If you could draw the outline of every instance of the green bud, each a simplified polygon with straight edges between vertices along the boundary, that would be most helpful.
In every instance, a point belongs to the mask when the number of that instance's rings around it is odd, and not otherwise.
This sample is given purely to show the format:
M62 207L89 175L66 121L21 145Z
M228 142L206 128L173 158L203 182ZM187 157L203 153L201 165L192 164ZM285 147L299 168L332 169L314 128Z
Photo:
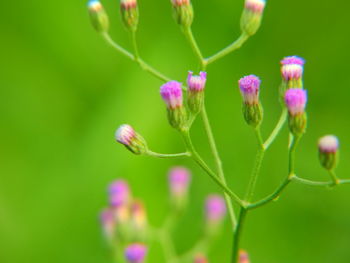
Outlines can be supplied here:
M107 32L109 28L109 18L102 5L98 0L91 0L88 4L89 15L93 26L97 32L102 33Z
M338 161L338 154L339 156L338 150L339 146L339 142L337 137L333 135L328 135L321 138L320 139L318 143L319 153L319 157L321 165L326 169L330 171L335 169L337 165Z
M193 8L191 3L190 0L171 0L173 8L174 17L177 23L182 26L186 28L190 27L192 25L193 19Z
M172 127L180 131L182 131L186 130L187 126L187 113L185 107L181 106L182 107L172 108L174 109L170 108L167 109L168 117L169 122Z
M264 9L266 4L264 0L246 0L245 5L245 7L242 14L241 21L241 29L246 35L251 36L255 34L258 30L260 27Z
M260 103L256 104L248 104L244 103L243 106L243 111L244 117L248 125L249 125L255 128L259 126L261 124L263 117L263 109Z
M307 122L307 117L306 113L301 113L303 114L293 115L289 115L289 128L291 133L295 136L300 136L304 134L306 130Z
M137 29L138 24L139 20L139 12L137 2L136 0L121 0L120 8L121 12L122 19L124 24L127 29L133 32L135 32Z
M137 155L140 155L146 153L148 149L146 142L142 136L135 132L133 128L129 125L125 124L120 126L116 132L115 136L117 141L122 144L129 150L133 153Z

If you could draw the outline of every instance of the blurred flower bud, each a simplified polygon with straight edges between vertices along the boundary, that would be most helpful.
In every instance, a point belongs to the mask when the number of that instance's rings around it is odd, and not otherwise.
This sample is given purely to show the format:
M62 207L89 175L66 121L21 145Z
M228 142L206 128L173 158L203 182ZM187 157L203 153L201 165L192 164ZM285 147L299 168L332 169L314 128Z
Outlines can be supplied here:
M97 32L102 33L107 32L109 28L109 18L102 5L98 0L92 0L88 2L88 8L91 21L91 22L93 26Z
M285 96L285 103L288 109L289 113L289 128L292 134L296 136L300 136L301 135L305 132L307 121L306 112L305 114L305 109L307 101L307 94L306 90L302 90L302 89L297 88L295 89L290 89L286 91Z
M122 19L124 24L127 29L133 32L135 32L137 29L139 18L139 12L138 7L137 0L121 0L120 3L120 7Z
M206 218L208 230L211 234L217 232L218 228L221 224L226 214L226 207L225 200L219 195L211 195L206 199L205 208Z
M100 216L101 224L103 229L104 235L106 239L109 243L112 243L113 239L114 239L116 222L115 221L114 215L112 209L108 208L107 208L102 211Z
M324 168L330 171L336 168L338 160L338 155L339 141L337 137L333 135L327 135L319 139L318 145L319 151L319 156L321 164Z
M188 106L192 114L197 114L202 110L204 101L204 92L206 81L207 72L200 72L200 76L195 76L194 77L193 72L189 72L187 81L188 87L188 96L187 98L188 102Z
M144 241L146 240L147 220L146 211L144 205L141 201L135 199L132 203L130 208L131 212L131 230L133 231L134 235L134 239L140 241Z
M242 32L249 36L251 36L255 34L259 28L260 27L264 9L266 4L265 0L246 0L245 3L245 7L242 14L241 21L241 28Z
M128 205L130 201L130 195L131 197L129 186L127 182L123 180L117 180L110 184L109 189L110 204L114 207L119 207L124 205Z
M138 155L143 154L147 151L147 146L145 141L142 136L135 132L131 125L124 124L119 127L115 134L116 140L120 143L122 144L129 150L133 153Z
M261 80L257 76L253 75L249 75L244 77L239 80L239 86L243 99L243 111L244 117L248 125L255 127L259 126L261 124L263 116L263 110L261 105L259 101L259 92Z
M198 254L196 255L195 256L193 262L194 263L209 263L208 259L207 258L207 257L202 254Z
M296 56L288 56L290 57L285 57L281 62L281 70L283 81L285 88L285 89L294 88L303 88L303 83L302 79L305 61L303 58Z
M186 130L187 118L186 110L183 105L183 99L181 83L175 81L171 81L161 86L160 93L163 99L167 106L168 115L168 119L171 126L180 131Z
M147 252L147 249L145 245L137 243L136 243L128 246L125 250L125 256L126 260L130 263L143 263Z
M237 263L250 263L249 256L247 252L243 250L240 250L239 253L239 262Z
M177 23L185 28L186 28L190 27L193 21L193 8L191 3L190 0L171 0L171 1L173 8L174 17Z
M175 167L170 170L169 175L169 181L171 198L174 205L178 210L180 210L186 205L188 197L188 190L191 177L189 170L183 167Z

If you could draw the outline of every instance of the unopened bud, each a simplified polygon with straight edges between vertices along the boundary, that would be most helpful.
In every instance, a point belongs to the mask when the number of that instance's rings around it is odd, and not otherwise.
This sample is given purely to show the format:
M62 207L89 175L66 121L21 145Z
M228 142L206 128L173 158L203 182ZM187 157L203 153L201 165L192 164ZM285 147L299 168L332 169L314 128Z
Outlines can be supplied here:
M327 135L319 139L318 145L319 151L319 156L321 164L324 168L330 171L336 168L338 160L338 155L339 141L337 137L333 135Z
M285 103L288 109L289 115L289 128L292 134L296 136L298 136L302 135L305 131L307 123L307 117L305 111L305 109L307 101L307 94L306 90L305 90L297 88L295 89L290 89L286 91L284 99L285 99Z
M205 205L206 218L208 230L211 233L215 233L222 222L226 214L226 207L225 200L219 195L209 195L207 199Z
M140 240L144 241L146 238L147 218L146 211L144 205L141 201L137 200L133 201L130 208L131 212L131 229L133 233L134 239L140 241Z
M110 200L110 205L114 207L118 207L129 204L131 196L129 186L127 182L123 180L117 180L110 184L108 191Z
M200 76L195 76L194 77L193 72L189 72L187 81L188 87L188 95L187 99L188 103L188 106L192 114L197 114L202 110L204 102L204 92L206 81L207 72L200 72Z
M107 32L109 28L109 18L102 5L98 0L92 0L88 2L89 17L90 15L91 22L93 26L97 32L102 33Z
M184 131L187 127L187 116L185 107L183 105L183 100L182 87L181 83L175 81L171 81L161 86L160 93L163 99L167 106L168 118L170 125L176 129L180 131Z
M171 0L171 1L173 8L174 17L177 23L183 27L186 28L190 27L193 21L193 8L191 3L190 0Z
M202 254L198 254L196 255L195 256L193 262L194 263L209 263L208 259L207 258L207 257Z
M259 28L260 27L264 9L266 4L265 0L246 0L244 10L241 19L241 28L242 32L249 36L251 36L255 34Z
M122 19L124 24L127 29L133 31L133 32L137 30L138 23L139 19L139 12L138 7L137 0L121 0L120 3L120 7Z
M243 250L240 250L239 253L239 259L238 263L250 263L249 256L247 252Z
M134 243L136 244L129 245L125 250L125 257L128 263L142 263L144 262L147 251L147 247L144 245L140 243Z
M296 56L288 56L290 57L285 57L281 62L281 71L284 85L286 89L293 88L303 88L303 80L302 80L305 61L303 58Z
M257 76L253 75L248 76L244 77L239 80L239 85L240 91L242 95L243 101L243 111L244 117L249 126L258 127L261 123L263 118L263 110L261 105L259 101L259 92L261 80Z
M181 209L186 205L188 197L188 190L191 177L189 170L183 167L175 167L170 170L169 175L169 182L171 198L174 205L177 209Z
M106 239L109 243L112 243L115 233L115 226L116 224L113 211L109 208L106 208L101 212L100 219L103 230L104 235Z
M138 155L143 154L147 151L147 146L145 141L142 136L135 132L131 125L124 124L119 127L115 134L115 137L118 142L122 144L129 150L133 153Z

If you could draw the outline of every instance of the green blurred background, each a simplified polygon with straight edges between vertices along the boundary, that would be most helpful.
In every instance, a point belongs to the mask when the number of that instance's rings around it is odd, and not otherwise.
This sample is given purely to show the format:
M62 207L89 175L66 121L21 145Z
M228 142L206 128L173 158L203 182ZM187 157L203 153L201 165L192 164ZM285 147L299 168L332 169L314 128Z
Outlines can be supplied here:
M3 1L0 21L1 37L0 110L1 118L0 179L0 263L30 262L73 263L113 262L102 239L97 214L107 203L106 186L116 178L127 178L132 186L134 195L145 199L151 223L160 225L168 210L166 173L171 165L186 165L192 169L194 176L191 192L191 204L175 234L177 249L181 252L189 248L200 234L201 229L203 200L208 193L219 191L201 170L189 161L160 160L132 155L114 141L114 131L121 123L130 123L146 138L152 149L161 152L177 152L183 149L179 136L167 123L164 106L158 93L161 82L141 70L137 66L106 45L90 26L85 1ZM296 54L306 58L305 85L309 92L309 127L298 151L297 173L306 178L328 180L327 175L318 164L316 143L318 137L327 133L338 134L342 142L342 158L338 171L339 176L349 177L350 137L348 70L350 42L348 12L350 5L347 0L334 1L297 0L293 1L269 1L261 30L239 51L208 67L207 107L230 185L242 196L252 165L256 148L253 133L245 124L241 115L241 101L236 82L242 75L254 73L263 79L262 98L265 107L264 136L270 132L280 113L277 89L280 82L279 61L283 56ZM242 244L251 254L252 263L350 262L350 186L341 186L333 190L313 188L292 184L280 200L250 214L247 221ZM168 0L147 2L140 0L141 16L138 37L143 58L172 78L184 81L188 70L197 68L196 60L172 18L170 4ZM192 1L195 9L194 33L205 55L210 55L227 45L239 35L239 19L244 0ZM256 196L261 197L273 191L286 174L286 148L287 131L285 130L266 156ZM127 34L121 24L117 0L104 0L111 22L111 36L124 46L130 48ZM212 262L228 262L230 243L229 231L225 231L222 238L216 242L211 253ZM201 122L197 121L193 129L194 141L205 158L213 165ZM152 249L149 262L164 262L157 246Z

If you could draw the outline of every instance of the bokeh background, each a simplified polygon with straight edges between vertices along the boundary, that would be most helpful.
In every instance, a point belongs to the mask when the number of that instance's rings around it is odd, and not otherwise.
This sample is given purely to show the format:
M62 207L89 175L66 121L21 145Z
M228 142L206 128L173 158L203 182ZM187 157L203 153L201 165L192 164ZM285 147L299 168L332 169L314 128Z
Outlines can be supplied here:
M194 172L190 206L174 235L178 251L183 252L190 247L201 234L203 203L206 194L220 191L193 162L182 160L160 160L132 155L114 141L114 132L121 123L130 123L146 138L152 149L161 152L177 152L183 149L179 135L168 125L163 104L158 93L161 82L141 70L133 63L111 49L90 26L85 1L3 1L0 21L1 37L0 104L1 123L0 136L0 263L28 262L75 263L113 262L102 238L97 215L107 202L106 188L115 178L126 178L132 186L134 195L143 199L147 206L150 222L159 227L168 212L166 173L171 165L186 165ZM241 113L241 101L236 82L242 75L254 73L263 79L262 98L265 110L263 134L268 135L280 113L277 88L280 82L279 61L283 56L296 54L306 58L305 85L309 92L309 127L297 153L297 173L306 178L328 180L327 174L318 165L316 142L319 136L329 133L336 133L342 141L341 162L338 171L340 177L349 177L350 164L349 73L350 46L348 11L350 5L347 0L336 1L297 0L293 1L269 1L261 30L239 51L208 67L207 107L230 186L242 196L253 163L256 147L252 131L245 125ZM292 184L279 201L251 213L247 220L242 244L251 254L252 262L267 263L327 263L331 262L346 263L350 262L350 186L341 186L334 190L314 188ZM169 1L140 1L140 23L138 36L142 57L170 77L185 82L187 71L197 69L196 60L172 17ZM210 55L232 42L239 34L239 19L244 0L192 1L195 9L194 33L205 55ZM287 131L285 130L266 156L256 195L261 198L275 189L286 173L286 149ZM117 0L104 0L111 22L111 35L123 46L130 48L128 36L121 24ZM222 237L214 245L210 255L213 262L228 262L230 245L229 231L224 231ZM193 137L197 146L209 163L213 164L201 123L198 119L193 128ZM149 262L164 262L158 246L153 246ZM228 219L224 227L229 227Z

